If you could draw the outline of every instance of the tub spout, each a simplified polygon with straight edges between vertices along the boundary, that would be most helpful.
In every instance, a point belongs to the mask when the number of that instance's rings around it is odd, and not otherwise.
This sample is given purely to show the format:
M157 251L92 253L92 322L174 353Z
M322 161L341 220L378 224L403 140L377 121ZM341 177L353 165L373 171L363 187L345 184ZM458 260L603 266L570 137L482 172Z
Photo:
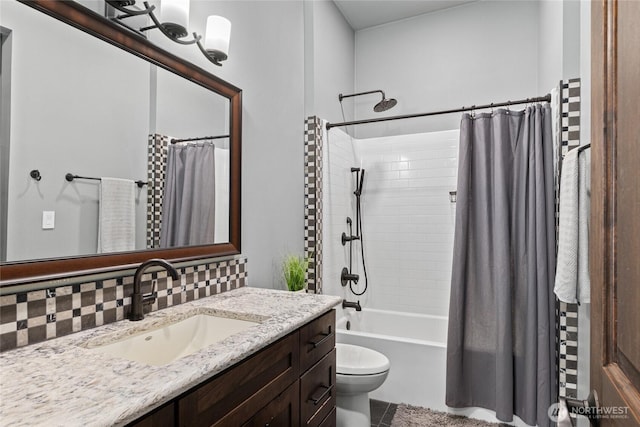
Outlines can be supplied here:
M342 304L342 308L354 308L357 312L362 311L359 301L355 302L350 302L346 300L343 299Z

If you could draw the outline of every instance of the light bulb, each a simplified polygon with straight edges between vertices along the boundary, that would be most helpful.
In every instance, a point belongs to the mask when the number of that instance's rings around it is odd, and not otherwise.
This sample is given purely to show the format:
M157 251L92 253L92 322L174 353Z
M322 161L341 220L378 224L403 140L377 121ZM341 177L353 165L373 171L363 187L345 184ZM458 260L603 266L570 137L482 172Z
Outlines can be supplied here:
M212 15L207 18L207 21L204 46L205 50L221 61L227 59L229 47L231 27L231 22L224 17Z
M161 22L164 24L173 24L183 28L186 33L189 23L189 0L162 0L161 7Z

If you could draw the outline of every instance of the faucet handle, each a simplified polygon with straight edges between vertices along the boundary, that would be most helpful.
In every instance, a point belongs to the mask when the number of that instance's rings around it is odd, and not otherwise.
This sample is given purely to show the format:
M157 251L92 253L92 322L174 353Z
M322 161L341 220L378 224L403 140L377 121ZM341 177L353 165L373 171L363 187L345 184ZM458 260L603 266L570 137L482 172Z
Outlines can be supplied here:
M157 298L157 280L152 280L152 289L151 293L145 294L142 295L142 300L143 304L150 304L154 302Z
M154 291L154 292L147 294L143 295L142 298L142 303L145 304L151 304L156 301L157 297L157 292Z

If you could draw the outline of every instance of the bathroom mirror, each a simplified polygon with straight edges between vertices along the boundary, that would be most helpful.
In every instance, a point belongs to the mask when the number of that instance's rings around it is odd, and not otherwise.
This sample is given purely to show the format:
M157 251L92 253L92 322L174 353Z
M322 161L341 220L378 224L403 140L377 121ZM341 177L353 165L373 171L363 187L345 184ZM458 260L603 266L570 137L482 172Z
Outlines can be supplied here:
M9 197L8 215L3 211L2 220L8 221L6 237L10 240L5 262L0 263L0 286L115 269L156 257L172 260L186 260L236 254L240 252L241 90L206 71L154 45L144 38L121 27L78 3L69 1L20 0L13 5L22 8L17 19L12 12L13 23L27 18L35 21L22 23L30 32L14 30L10 35L17 39L12 45L12 86L18 85L11 95L10 184L16 197ZM158 189L165 187L154 180L160 167L151 153L153 147L161 143L165 154L171 138L188 139L218 136L211 141L216 148L216 170L223 174L216 180L227 185L216 189L215 234L196 245L161 247L157 241L158 217L153 224L154 207L159 203ZM64 180L67 173L93 178L114 177L142 181L135 189L136 209L135 251L96 254L100 181L87 179ZM29 38L36 48L25 55L16 51ZM45 212L55 212L54 228L44 228ZM39 182L28 174L35 168L42 174ZM39 33L38 28L50 28L51 24L62 28ZM20 73L21 66L39 74Z

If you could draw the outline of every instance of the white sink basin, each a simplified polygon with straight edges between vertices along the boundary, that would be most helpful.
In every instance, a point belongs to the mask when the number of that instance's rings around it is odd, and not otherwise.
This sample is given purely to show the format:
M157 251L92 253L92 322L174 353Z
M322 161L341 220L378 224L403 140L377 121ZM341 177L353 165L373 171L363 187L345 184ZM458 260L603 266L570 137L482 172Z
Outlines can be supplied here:
M220 341L236 333L244 331L258 322L247 321L202 314L198 314L178 322L170 324L160 328L143 332L112 343L92 348L89 350L147 364L157 366L162 366L183 357L194 353L210 345Z

